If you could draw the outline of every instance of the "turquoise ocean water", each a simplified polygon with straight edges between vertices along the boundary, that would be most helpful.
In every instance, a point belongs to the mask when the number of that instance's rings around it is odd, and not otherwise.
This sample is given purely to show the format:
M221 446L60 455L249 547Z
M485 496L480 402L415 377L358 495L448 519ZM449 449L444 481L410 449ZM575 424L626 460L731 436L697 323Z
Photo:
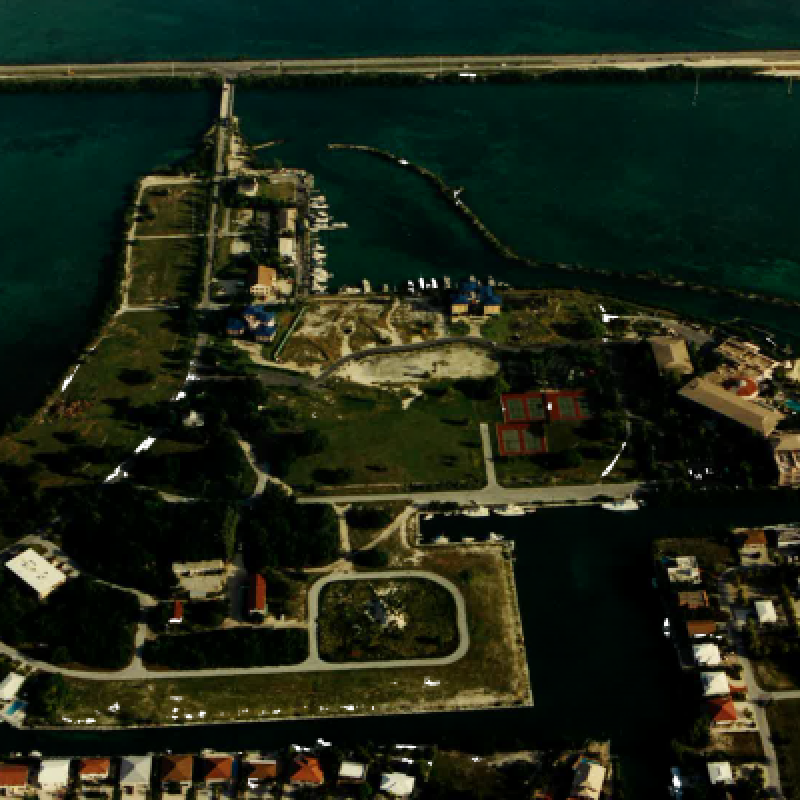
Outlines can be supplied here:
M744 49L766 47L797 47L800 42L800 4L783 0L641 0L635 4L624 0L454 0L352 0L287 3L274 0L229 0L223 3L206 0L73 0L4 0L0 5L0 60L6 63L68 61L256 56L267 58L369 54L519 52L582 52L602 50Z

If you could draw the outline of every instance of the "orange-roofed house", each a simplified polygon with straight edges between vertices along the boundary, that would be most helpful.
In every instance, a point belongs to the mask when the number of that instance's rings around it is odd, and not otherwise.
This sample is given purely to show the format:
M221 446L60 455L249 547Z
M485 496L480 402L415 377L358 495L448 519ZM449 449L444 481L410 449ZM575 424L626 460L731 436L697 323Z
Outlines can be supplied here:
M264 265L259 265L250 273L250 291L252 302L265 302L272 296L277 278L277 272L274 268Z
M250 614L265 616L267 612L267 605L266 601L267 587L265 577L259 573L255 573L250 576L248 609Z
M79 760L78 769L78 776L82 782L101 782L109 779L111 770L111 762L109 758L85 758Z
M169 620L169 624L181 624L184 616L184 605L182 601L176 599L174 600L170 619Z
M198 780L206 784L219 784L228 783L232 780L233 774L233 758L230 756L208 756L199 760L199 770Z
M275 759L259 759L257 760L249 760L243 763L242 767L243 773L249 788L254 789L267 785L273 782L277 779L279 770L279 762Z
M160 775L162 784L178 784L189 786L192 784L193 765L193 756L189 755L170 755L168 756L162 756L160 766Z
M686 622L687 633L692 638L700 638L708 636L712 636L716 634L717 625L715 621L711 620L690 620Z
M313 787L320 786L324 783L325 778L318 759L304 754L298 754L294 759L290 767L290 784L297 786Z
M711 718L712 726L727 726L732 724L737 721L738 715L733 701L730 696L713 697L707 701L707 705Z
M30 770L29 766L18 764L0 764L0 796L10 797L19 796L24 796L28 790Z

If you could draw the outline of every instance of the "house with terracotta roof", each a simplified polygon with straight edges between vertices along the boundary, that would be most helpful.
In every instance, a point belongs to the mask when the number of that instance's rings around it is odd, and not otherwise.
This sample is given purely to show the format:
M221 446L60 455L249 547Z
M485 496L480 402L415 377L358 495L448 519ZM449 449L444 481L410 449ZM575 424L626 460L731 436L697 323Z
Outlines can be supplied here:
M712 726L719 726L721 727L730 726L738 720L738 715L732 698L729 694L728 696L713 697L708 699L706 705L711 721Z
M279 762L273 758L266 758L264 759L248 759L242 763L242 773L247 783L249 789L253 790L270 785L277 779L280 769Z
M184 614L184 605L182 601L176 599L174 600L170 619L169 620L169 624L180 624L183 622Z
M252 271L250 275L250 280L249 291L253 302L263 303L272 297L277 276L277 272L274 268L264 265L258 265Z
M233 757L224 755L222 756L205 756L198 759L197 772L197 780L207 785L231 783L233 776Z
M160 778L162 785L175 784L179 784L183 786L191 786L193 774L193 756L189 755L168 755L161 757L160 766Z
M78 778L83 782L97 783L105 781L109 779L111 770L111 762L110 758L84 758L79 760L77 771Z
M301 753L295 756L289 767L289 783L294 786L315 787L321 786L325 782L325 777L317 758Z
M695 590L691 591L680 591L676 593L677 601L679 607L694 610L708 607L709 603L707 593L703 590Z
M27 765L19 764L0 764L0 796L7 797L24 796L28 790L30 773L30 769Z
M267 587L265 578L262 574L254 573L250 575L249 585L248 606L248 611L250 615L266 616L267 612L267 606L266 599Z
M686 623L687 633L690 638L701 638L715 635L717 628L716 622L712 620L688 620Z

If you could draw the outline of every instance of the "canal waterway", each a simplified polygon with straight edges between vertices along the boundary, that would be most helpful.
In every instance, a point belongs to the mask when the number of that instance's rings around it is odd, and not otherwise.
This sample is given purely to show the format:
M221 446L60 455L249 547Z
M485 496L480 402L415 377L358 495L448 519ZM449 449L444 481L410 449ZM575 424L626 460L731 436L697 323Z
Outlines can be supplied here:
M763 524L792 521L799 512L773 508L644 509L632 514L604 512L599 507L539 510L522 518L437 518L426 525L435 532L484 536L491 530L515 540L515 570L534 698L533 708L479 712L399 716L370 719L319 720L110 732L19 732L0 727L0 751L39 750L47 754L118 753L156 751L194 751L206 746L225 749L266 748L292 743L311 743L319 737L341 744L363 741L432 742L484 751L493 747L556 745L592 737L610 736L630 790L626 797L660 797L668 779L670 739L684 731L687 720L687 696L673 649L661 633L663 612L651 584L650 546L654 537L720 530L732 525Z
M0 58L6 62L49 62L257 57L276 58L372 54L578 52L609 50L645 51L693 49L749 49L765 47L797 47L800 42L800 8L794 3L764 0L757 4L743 0L644 0L636 4L620 0L468 0L365 0L335 3L316 0L293 4L236 0L220 3L209 0L106 0L101 4L88 0L65 3L60 0L4 0L0 5Z

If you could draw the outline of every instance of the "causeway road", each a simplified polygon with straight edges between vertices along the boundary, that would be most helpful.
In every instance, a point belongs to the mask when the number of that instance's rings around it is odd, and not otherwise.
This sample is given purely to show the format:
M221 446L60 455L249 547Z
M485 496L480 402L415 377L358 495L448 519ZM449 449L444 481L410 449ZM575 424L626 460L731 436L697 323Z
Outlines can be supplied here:
M277 60L263 59L193 61L157 61L85 64L37 64L0 66L0 79L50 80L57 79L71 80L85 78L195 77L220 76L231 79L247 74L280 76L317 74L324 75L365 72L375 74L415 73L439 75L465 73L465 77L492 72L532 72L543 73L562 70L592 70L610 68L639 70L663 66L677 65L699 69L709 69L729 67L755 69L767 74L787 75L800 74L800 50L740 50L736 51L689 51L626 53L542 54L427 55Z

